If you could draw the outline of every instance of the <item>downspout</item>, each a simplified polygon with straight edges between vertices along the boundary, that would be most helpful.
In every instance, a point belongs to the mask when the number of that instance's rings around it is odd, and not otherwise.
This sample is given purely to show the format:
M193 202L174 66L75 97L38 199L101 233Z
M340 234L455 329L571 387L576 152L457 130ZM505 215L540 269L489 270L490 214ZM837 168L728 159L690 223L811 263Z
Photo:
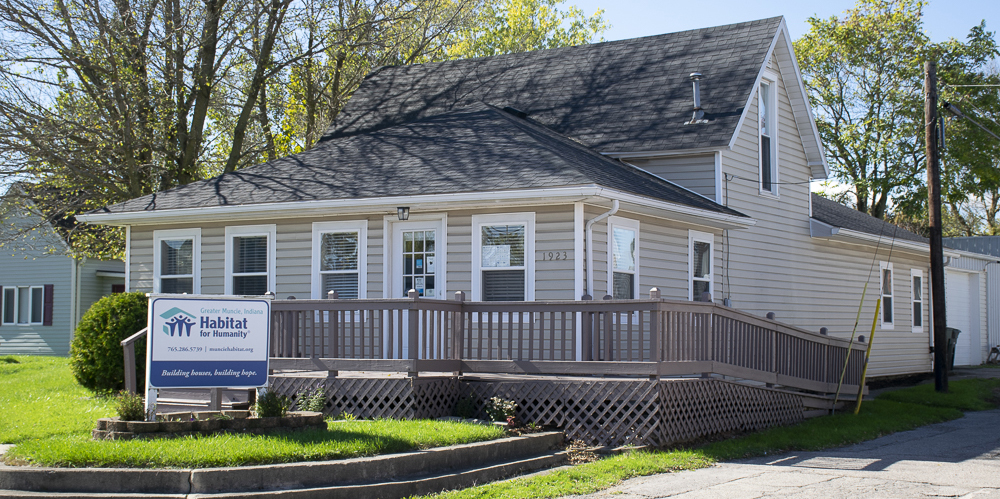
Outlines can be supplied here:
M70 294L69 305L70 309L69 326L69 333L70 343L71 345L75 335L77 309L77 302L76 298L77 294L77 284L79 272L78 268L79 262L75 256L71 256L70 283Z
M592 231L593 225L617 213L619 209L619 201L612 199L612 206L610 210L594 218L587 222L585 232L585 239L584 243L586 258L586 288L585 293L590 294L593 298L593 269L592 240Z
M79 262L77 267L75 289L75 294L73 308L75 309L72 326L74 332L83 313L81 310L81 292L82 268L86 263L87 258L85 255Z

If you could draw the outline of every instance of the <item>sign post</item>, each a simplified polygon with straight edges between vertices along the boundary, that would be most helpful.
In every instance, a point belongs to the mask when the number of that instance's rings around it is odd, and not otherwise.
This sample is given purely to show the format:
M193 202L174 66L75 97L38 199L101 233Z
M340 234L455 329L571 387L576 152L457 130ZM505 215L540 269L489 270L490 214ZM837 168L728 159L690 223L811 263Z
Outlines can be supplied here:
M260 388L267 386L268 360L271 316L269 299L220 296L150 295L148 326L146 383L147 389L145 404L147 421L155 417L157 389L162 388Z

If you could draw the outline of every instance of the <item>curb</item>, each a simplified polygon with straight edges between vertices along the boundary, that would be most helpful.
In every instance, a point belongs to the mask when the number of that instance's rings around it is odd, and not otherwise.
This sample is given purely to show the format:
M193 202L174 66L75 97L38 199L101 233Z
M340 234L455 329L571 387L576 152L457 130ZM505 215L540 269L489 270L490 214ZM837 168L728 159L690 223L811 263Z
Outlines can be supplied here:
M362 499L357 494L362 488L386 486L390 484L372 482L407 483L399 478L481 467L468 473L489 472L490 477L506 468L519 472L518 464L548 457L527 458L547 453L563 444L563 432L549 432L539 434L393 454L333 461L305 462L274 465L202 469L159 469L153 470L108 468L76 469L68 468L0 467L0 497L12 492L42 493L153 494L169 495L174 494L224 495L219 497L239 497L280 492L286 494L296 491L307 494L307 489L342 489L345 485L357 491L343 497ZM461 472L444 476L459 477L467 473ZM476 482L494 479L476 476Z

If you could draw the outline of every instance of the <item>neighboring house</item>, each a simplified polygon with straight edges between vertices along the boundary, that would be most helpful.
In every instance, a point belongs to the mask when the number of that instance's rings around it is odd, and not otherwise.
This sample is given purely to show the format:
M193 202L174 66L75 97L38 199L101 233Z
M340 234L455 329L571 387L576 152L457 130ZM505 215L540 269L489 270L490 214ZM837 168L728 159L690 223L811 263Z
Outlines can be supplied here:
M952 296L967 294L971 296L980 296L982 303L976 304L979 314L960 314L958 318L970 317L968 328L981 333L968 335L964 338L960 334L956 352L956 364L979 364L987 359L992 348L1000 346L1000 236L980 236L945 238L944 246L965 252L962 256L949 262L949 272L946 277L950 308ZM952 309L948 308L946 314L949 324L961 330L963 325L952 320ZM983 287L987 293L982 294Z
M120 261L104 261L73 258L66 243L46 221L35 211L30 203L5 199L0 206L2 246L0 252L0 354L67 355L79 317L96 301L107 294L124 291L124 263Z
M654 286L670 300L710 299L759 315L775 312L778 320L816 331L826 326L832 335L851 336L870 267L876 262L860 322L870 326L882 279L888 304L879 321L870 376L928 372L927 244L898 234L895 244L861 230L836 230L835 219L812 218L815 205L836 211L810 194L809 181L828 177L828 167L783 18L575 47L422 65L381 68L367 77L323 139L309 151L102 209L82 217L89 222L127 227L130 290L216 294L260 294L320 298L333 289L342 297L403 297L411 287L425 297L448 299L461 290L472 300L578 300L584 297L644 298Z

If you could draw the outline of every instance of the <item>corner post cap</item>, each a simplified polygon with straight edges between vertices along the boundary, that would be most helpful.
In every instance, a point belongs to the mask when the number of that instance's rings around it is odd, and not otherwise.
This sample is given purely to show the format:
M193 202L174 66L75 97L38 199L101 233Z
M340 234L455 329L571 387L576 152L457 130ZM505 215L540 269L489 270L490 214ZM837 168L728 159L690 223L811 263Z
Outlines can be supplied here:
M410 289L407 293L407 297L410 299L417 299L419 296L419 292L414 289Z
M661 292L658 288L654 287L652 289L651 287L649 294L649 298L653 300L657 300L661 299Z
M606 294L603 298L603 300L612 300L614 299L612 295L608 294Z
M824 327L821 327L819 333L820 331L820 334L825 336L828 335L828 328Z
M766 318L771 320L775 320L776 316L774 312L769 312L766 314Z
M457 301L465 301L465 292L463 291L457 291L456 290L454 299Z
M589 301L594 299L593 298L590 294L586 294L586 292L581 298L581 300L585 301Z
M337 291L335 290L331 290L327 292L327 299L332 300L338 299L339 295Z

